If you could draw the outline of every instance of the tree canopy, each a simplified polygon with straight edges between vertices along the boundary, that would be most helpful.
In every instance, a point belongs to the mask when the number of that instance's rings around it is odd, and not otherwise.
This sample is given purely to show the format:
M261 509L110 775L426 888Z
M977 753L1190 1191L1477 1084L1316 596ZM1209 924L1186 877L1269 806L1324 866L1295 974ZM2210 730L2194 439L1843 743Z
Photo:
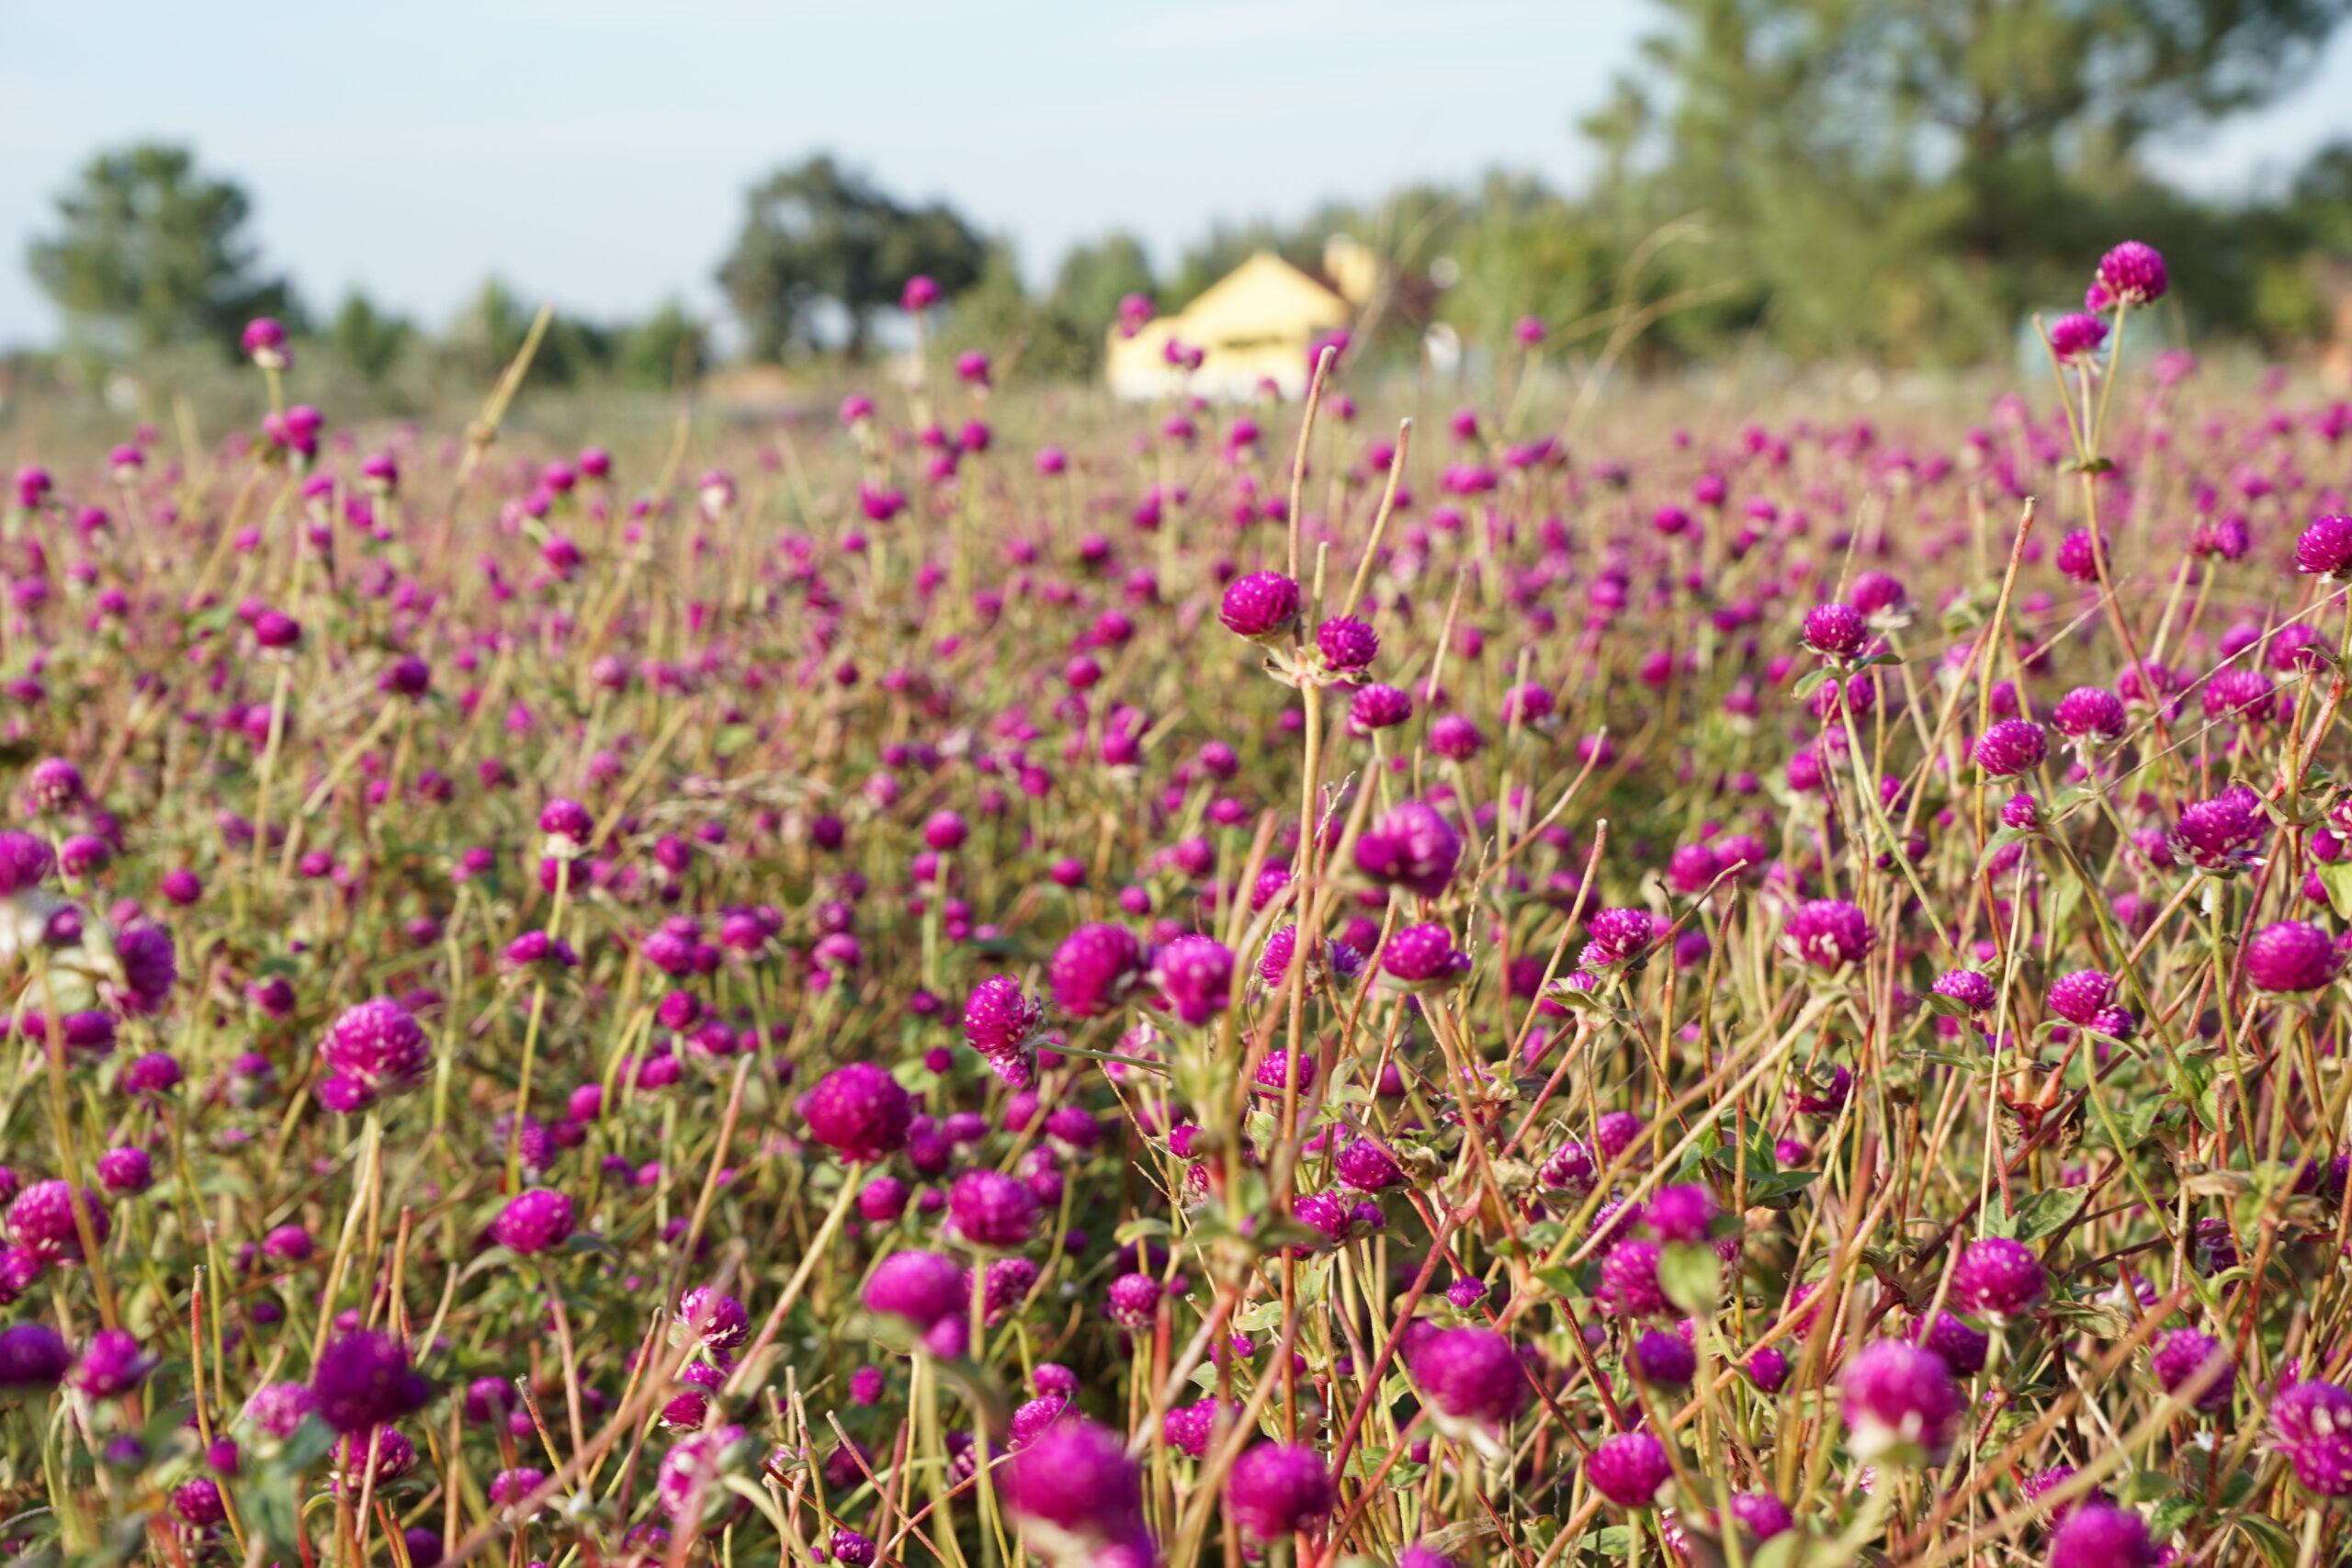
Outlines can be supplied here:
M909 277L928 275L951 297L980 279L988 247L964 220L943 203L906 206L823 153L773 175L748 193L744 225L718 275L743 327L748 349L755 358L779 358L789 346L811 347L823 341L828 310L842 322L848 350L854 355L865 351L875 310L896 304Z
M204 173L186 147L143 143L96 156L84 167L74 186L55 200L60 231L32 242L28 261L34 278L63 312L76 345L114 358L147 353L173 344L209 340L232 346L244 323L257 314L290 314L290 294L284 281L261 273L257 247L248 234L251 203L237 183Z

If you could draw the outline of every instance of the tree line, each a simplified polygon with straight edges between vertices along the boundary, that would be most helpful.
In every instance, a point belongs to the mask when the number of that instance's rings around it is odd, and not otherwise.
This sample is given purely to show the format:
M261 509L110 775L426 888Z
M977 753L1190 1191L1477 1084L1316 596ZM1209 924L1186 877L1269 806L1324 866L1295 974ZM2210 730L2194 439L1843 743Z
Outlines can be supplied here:
M1407 354L1432 310L1475 343L1502 344L1514 323L1533 317L1562 341L1595 340L1638 320L1645 355L1693 359L1752 343L1795 359L1861 355L1897 364L1959 364L2008 353L2026 311L2065 308L2079 256L2127 232L2162 247L2197 305L2173 329L2287 348L2326 332L2352 247L2352 139L2323 149L2278 190L2223 200L2192 197L2153 174L2146 154L2160 133L2192 131L2271 100L2306 79L2350 0L1651 0L1658 25L1605 106L1579 123L1598 172L1574 193L1500 172L1467 185L1412 185L1368 203L1332 203L1283 222L1219 223L1164 269L1133 234L1117 233L1071 248L1040 287L1026 282L1010 249L944 202L905 202L827 153L777 171L749 189L738 238L716 269L740 357L764 362L867 354L911 276L935 280L946 343L993 349L1019 374L1058 378L1092 374L1123 299L1140 293L1176 310L1256 248L1314 266L1335 231L1374 247L1390 277L1441 282L1414 310L1374 310L1361 352ZM486 375L518 346L533 310L494 278L457 319L433 333L356 293L316 314L259 257L246 193L179 146L142 145L97 155L57 202L54 228L31 244L28 265L66 319L69 354L115 364L207 343L229 346L252 315L274 314L356 373L380 382L421 358ZM668 389L711 366L715 326L674 302L631 322L556 318L534 369L550 381Z

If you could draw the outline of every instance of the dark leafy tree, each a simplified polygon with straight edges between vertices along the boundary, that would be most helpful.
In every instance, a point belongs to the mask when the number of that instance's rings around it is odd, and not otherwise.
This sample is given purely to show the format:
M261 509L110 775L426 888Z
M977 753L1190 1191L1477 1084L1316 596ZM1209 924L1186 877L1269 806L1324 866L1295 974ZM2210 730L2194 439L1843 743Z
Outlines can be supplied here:
M951 297L979 280L987 247L963 219L941 203L910 209L825 154L774 175L749 193L744 226L718 275L745 333L747 348L754 358L779 358L788 346L818 345L829 313L844 323L845 347L854 357L865 352L875 311L895 304L908 277L929 275Z
M364 292L356 289L347 293L323 333L330 347L371 383L383 380L416 335L413 324L404 318L381 310Z
M233 347L243 324L254 315L293 315L288 284L261 272L258 249L247 232L251 202L238 184L203 172L186 147L144 143L100 154L85 166L74 186L56 199L59 231L33 241L28 256L32 276L65 315L73 340L85 350L114 357L135 355L174 344L209 340Z

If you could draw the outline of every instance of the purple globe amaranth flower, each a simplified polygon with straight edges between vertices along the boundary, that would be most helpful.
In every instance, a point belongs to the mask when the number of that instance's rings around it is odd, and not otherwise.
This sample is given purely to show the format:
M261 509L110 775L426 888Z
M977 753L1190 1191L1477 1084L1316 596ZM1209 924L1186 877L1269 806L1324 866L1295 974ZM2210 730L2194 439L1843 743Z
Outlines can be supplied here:
M1001 1172L983 1168L965 1172L952 1184L947 1200L950 1223L956 1235L970 1245L997 1247L1017 1247L1027 1241L1035 1228L1039 1208L1036 1198L1021 1180Z
M146 1150L132 1145L107 1150L96 1162L101 1184L107 1192L119 1195L142 1193L150 1189L153 1181L153 1161Z
M747 1312L741 1302L708 1286L695 1286L682 1292L673 1323L673 1338L682 1343L690 1337L709 1353L716 1355L740 1348L751 1337Z
M421 1026L404 1006L389 998L378 997L345 1010L328 1030L317 1047L318 1057L342 1092L332 1097L322 1084L320 1093L335 1110L345 1111L364 1108L385 1093L409 1089L422 1081L431 1062L431 1043Z
M1785 1382L1790 1370L1787 1356L1774 1346L1765 1345L1751 1349L1743 1359L1742 1368L1757 1388L1767 1394L1776 1394Z
M1834 602L1820 604L1807 614L1804 626L1804 641L1809 649L1832 660L1849 660L1860 653L1868 642L1869 629L1862 614L1850 604Z
M1696 1352L1691 1343L1677 1333L1660 1329L1646 1330L1637 1338L1632 1352L1631 1363L1645 1382L1666 1387L1686 1387L1697 1372Z
M2096 356L2108 334L2108 323L2098 316L2083 311L2062 316L2048 327L2050 350L2062 364L2084 364Z
M1356 840L1355 858L1358 870L1374 881L1403 887L1419 897L1433 898L1442 894L1453 879L1463 852L1463 840L1442 813L1423 801L1406 801L1385 812Z
M1431 989L1448 987L1459 983L1471 968L1471 960L1455 947L1451 931L1442 924L1428 923L1394 931L1381 950L1382 971L1393 982L1408 989Z
M1414 709L1410 694L1393 685L1374 683L1360 687L1351 704L1348 723L1352 733L1366 734L1393 728L1408 721Z
M364 1432L422 1408L431 1394L429 1381L413 1369L406 1347L391 1336L361 1328L329 1340L313 1370L310 1387L315 1412L335 1430L347 1434Z
M1773 1494L1758 1492L1735 1495L1729 1502L1729 1514L1753 1542L1761 1544L1794 1528L1794 1517L1788 1505Z
M2127 728L2127 715L2122 700L2106 687L2082 686L2068 692L2052 712L2052 722L2061 734L2077 741L2120 739Z
M2194 802L2181 809L2174 834L2199 868L2223 874L2244 869L2262 834L2265 819L2258 814L2253 792L2235 787L2210 799Z
M1296 581L1275 571L1248 574L1234 581L1224 592L1219 619L1229 631L1253 641L1271 641L1285 634L1296 621L1302 598Z
M2145 1519L2137 1512L2098 1501L2086 1501L2069 1511L2052 1531L2047 1560L2048 1568L2154 1568L2158 1555Z
M40 886L54 873L55 854L46 840L30 833L11 829L0 831L0 897L12 897Z
M1503 1334L1475 1326L1444 1329L1425 1335L1415 1343L1406 1357L1408 1372L1432 1405L1446 1416L1497 1427L1507 1426L1526 1409L1535 1392L1525 1365L1511 1340Z
M1217 1400L1213 1395L1190 1405L1170 1408L1163 1421L1163 1436L1170 1447L1194 1459L1204 1457L1213 1436L1219 1408ZM1228 1401L1224 1408L1229 1423L1238 1412L1238 1406Z
M1014 1089L1026 1088L1031 1078L1030 1060L1035 1038L1045 1024L1044 1006L1027 998L1014 978L1001 975L984 981L975 988L965 1008L966 1042Z
M1709 1240L1717 1207L1712 1193L1704 1187L1694 1183L1664 1187L1655 1193L1643 1213L1644 1224L1658 1240L1668 1243L1702 1243Z
M2107 535L2103 529L2095 534L2087 529L2076 529L2066 534L2061 540L2055 555L2055 563L2063 575L2075 582L2087 586L2098 582L2101 558L2111 555Z
M2276 994L2301 994L2323 988L2336 977L2343 957L2324 931L2307 921L2290 919L2268 924L2246 942L2243 955L2246 975L2258 989Z
M969 1302L962 1270L951 1258L931 1251L910 1250L895 1253L876 1266L866 1281L862 1299L868 1311L902 1319L922 1332L968 1310Z
M1972 750L1974 761L1990 778L2008 778L2030 771L2041 763L2047 754L2047 739L2040 726L2029 720L2014 719L1995 723L1978 738Z
M2151 1358L2151 1367L2166 1393L2179 1395L2210 1367L2215 1368L2210 1381L2193 1401L2194 1409L2212 1415L2231 1408L2236 1372L2235 1363L2220 1342L2192 1329L2169 1330L2159 1342Z
M1849 1360L1840 1382L1841 1402L1852 1450L1865 1462L1885 1461L1941 1464L1967 1404L1944 1360L1930 1351L1896 1340L1881 1340L1862 1348Z
M1375 1192L1402 1184L1406 1179L1402 1167L1380 1145L1369 1138L1360 1138L1343 1146L1333 1159L1333 1175L1344 1186L1360 1192Z
M1171 1010L1186 1024L1196 1028L1206 1024L1227 1007L1236 964L1234 953L1223 942L1205 935L1183 935L1167 943L1159 952L1153 974Z
M1225 1485L1226 1512L1250 1537L1270 1542L1310 1527L1328 1517L1336 1502L1336 1490L1322 1457L1310 1446L1263 1441L1244 1453L1234 1464Z
M1008 1448L1017 1451L1060 1420L1080 1418L1066 1396L1048 1394L1026 1402L1014 1408L1008 1424Z
M912 1099L888 1071L870 1063L851 1063L826 1076L801 1100L799 1108L812 1137L848 1163L871 1163L886 1158L906 1146L913 1116Z
M1080 926L1062 941L1049 965L1049 982L1055 1004L1076 1018L1096 1018L1113 1012L1145 976L1145 954L1136 935L1124 926L1099 922Z
M562 1244L571 1235L574 1225L574 1203L567 1194L547 1189L533 1189L515 1195L505 1206L491 1225L491 1236L498 1244L526 1256L540 1253Z
M16 1244L45 1264L83 1258L83 1247L74 1211L74 1189L63 1179L51 1179L27 1186L10 1203L7 1213L8 1230ZM80 1190L81 1204L94 1241L102 1247L110 1235L111 1224L102 1196L87 1188Z
M1663 1441L1647 1431L1615 1434L1599 1442L1584 1459L1584 1477L1605 1500L1623 1509L1639 1510L1656 1507L1660 1492L1675 1478L1672 1463Z
M1646 956L1659 940L1659 926L1648 910L1634 908L1611 908L1599 911L1588 921L1589 941L1578 955L1581 967L1596 970L1634 964Z
M1598 1295L1604 1304L1620 1314L1630 1317L1665 1315L1671 1308L1658 1276L1662 1252L1658 1243L1642 1239L1619 1241L1602 1258Z
M2107 252L2100 261L2096 273L2097 284L2115 302L2135 306L2150 304L2166 293L2167 275L2163 256L2153 247L2138 241L2124 241Z
M1053 1421L1012 1454L1001 1469L998 1484L1009 1511L1023 1521L1031 1539L1053 1560L1101 1560L1105 1548L1143 1544L1142 1474L1116 1435L1088 1419L1075 1417Z
M548 840L547 853L568 858L584 852L594 834L594 818L586 807L575 800L557 797L542 808L538 819L539 830Z
M2352 1496L2352 1393L2332 1382L2315 1380L2298 1382L2280 1392L2273 1401L2269 1416L2275 1447L2289 1458L2300 1483L2312 1495L2328 1499Z
M1462 714L1449 713L1433 719L1430 727L1428 739L1429 749L1437 756L1453 761L1465 761L1476 755L1486 745L1486 737L1472 719Z
M2297 571L2308 575L2321 575L2340 579L2352 574L2352 516L2330 514L2315 518L2301 534L2295 550Z
M1317 649L1327 668L1337 672L1355 672L1369 667L1377 654L1380 640L1371 626L1351 616L1337 616L1326 620L1317 627L1316 637Z
M316 1401L307 1384L283 1382L264 1384L249 1396L243 1409L243 1419L254 1431L266 1438L281 1440L291 1436L304 1418L316 1408ZM507 1387L501 1380L491 1380L503 1394Z
M1971 1011L1981 1012L1992 1007L1997 999L1996 988L1989 976L1976 970L1953 970L1939 976L1930 987L1933 992L1959 1003Z
M1912 1336L1914 1342L1941 1358L1955 1377L1966 1379L1982 1371L1987 1359L1991 1342L1989 1334L1973 1326L1949 1311L1939 1311L1934 1319Z
M1875 945L1876 937L1861 909L1845 900L1828 899L1805 902L1790 913L1783 926L1784 938L1801 959L1819 969L1832 970L1867 956Z
M55 1387L65 1376L74 1359L62 1337L47 1324L25 1323L0 1331L0 1389L46 1389Z
M122 1329L101 1329L92 1335L72 1371L73 1385L93 1400L120 1397L139 1387L159 1362L159 1358L143 1350L135 1336Z
M1150 1274L1132 1271L1114 1279L1106 1292L1105 1311L1114 1323L1132 1333L1147 1328L1155 1321L1164 1294L1160 1282Z
M2115 978L2100 971L2084 970L2066 974L2052 983L2047 998L2051 1011L2070 1023L2088 1027L2101 1012L2114 1003Z
M2003 1316L2017 1314L2040 1302L2048 1292L2047 1273L2040 1258L2025 1245L2005 1237L1984 1237L1970 1243L1962 1252L1951 1273L1950 1296L1961 1309Z

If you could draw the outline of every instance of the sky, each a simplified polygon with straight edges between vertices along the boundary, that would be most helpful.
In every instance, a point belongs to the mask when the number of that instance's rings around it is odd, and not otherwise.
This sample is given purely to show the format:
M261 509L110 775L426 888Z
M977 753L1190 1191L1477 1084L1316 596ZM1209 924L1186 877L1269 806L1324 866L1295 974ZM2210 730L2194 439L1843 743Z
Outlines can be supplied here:
M1007 237L1035 278L1071 243L1122 228L1140 234L1164 263L1216 219L1294 214L1329 196L1369 197L1411 178L1465 179L1499 165L1573 186L1590 166L1573 127L1632 59L1648 14L1632 0L409 0L404 4L162 4L155 0L0 0L0 348L53 341L60 322L23 267L25 243L51 224L52 200L93 152L146 138L179 141L250 192L263 255L318 310L353 288L431 324L447 321L493 272L528 298L602 319L641 314L673 295L705 311L718 305L711 275L739 224L744 189L773 167L828 150L904 199L947 198L984 231ZM2339 36L2316 80L2290 100L2159 152L2158 164L2195 186L2222 192L2277 178L2330 136L2352 131L2352 36Z

